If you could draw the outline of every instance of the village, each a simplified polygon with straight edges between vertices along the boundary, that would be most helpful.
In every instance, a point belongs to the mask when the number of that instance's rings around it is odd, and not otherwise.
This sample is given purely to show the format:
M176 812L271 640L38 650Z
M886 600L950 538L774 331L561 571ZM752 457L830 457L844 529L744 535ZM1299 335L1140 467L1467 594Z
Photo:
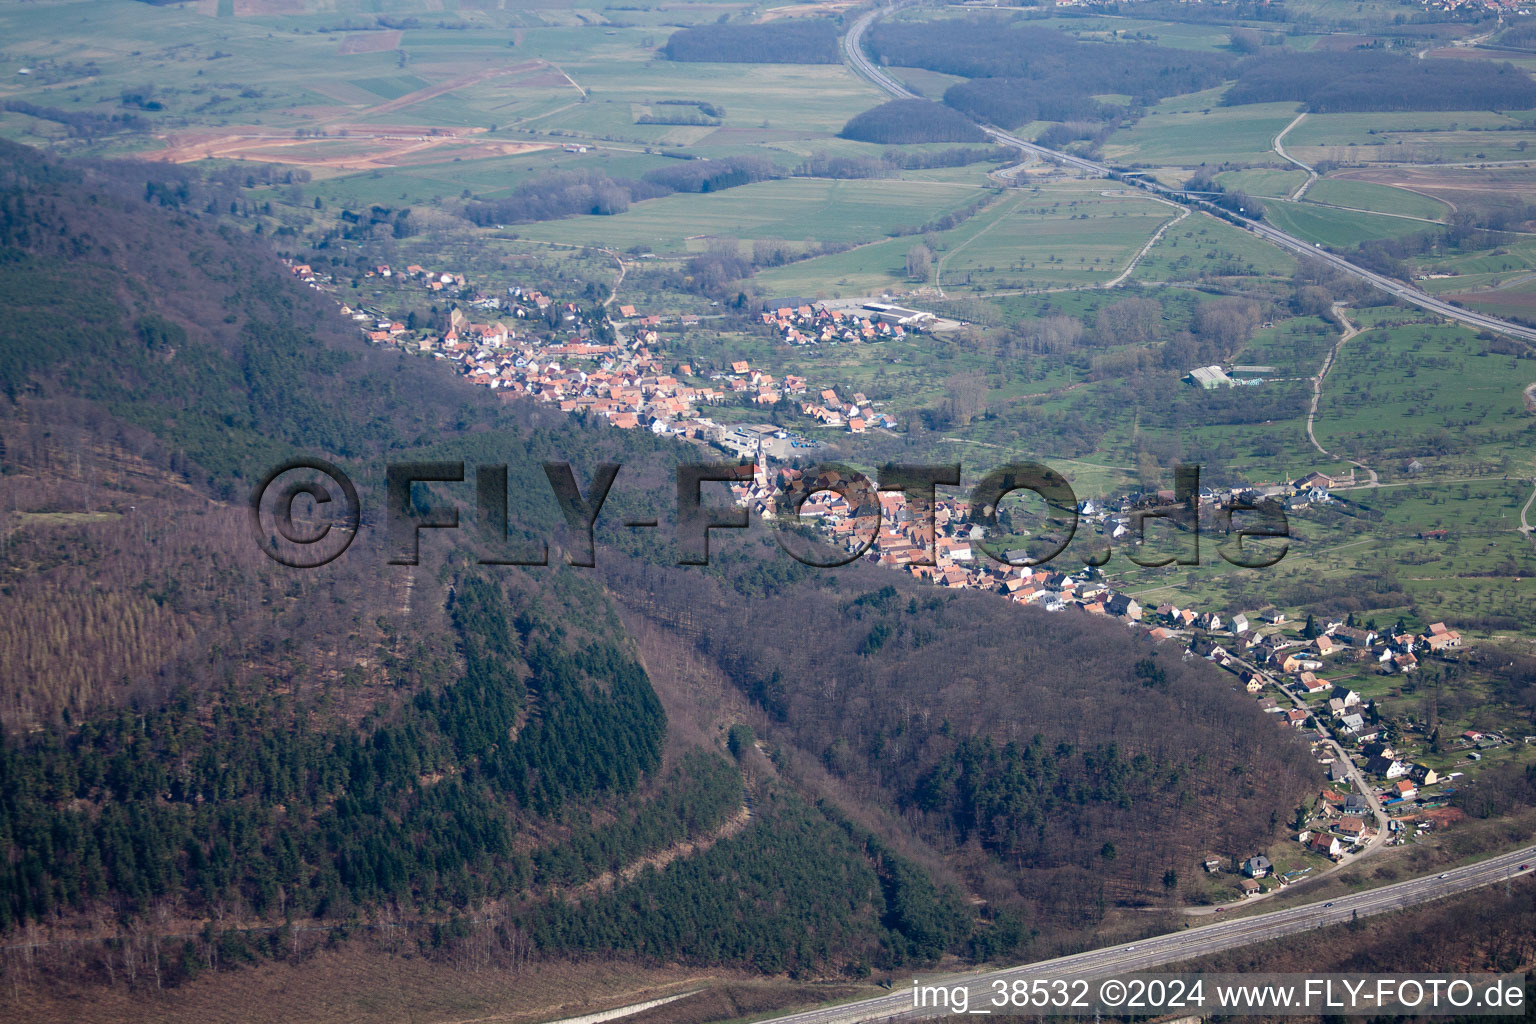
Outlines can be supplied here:
M895 430L897 421L876 411L871 400L859 392L842 397L834 387L817 387L797 375L777 376L735 360L727 372L710 374L710 384L694 385L681 380L695 375L688 362L666 363L659 349L661 317L638 314L633 306L621 305L617 322L585 312L574 302L558 302L536 290L508 286L504 297L470 289L462 273L432 272L411 264L402 273L431 294L464 300L471 313L486 318L478 323L456 303L448 314L447 329L439 332L396 320L379 310L341 306L341 313L358 323L368 342L407 348L457 363L470 382L493 389L506 399L525 398L557 405L563 412L599 415L613 426L717 443L729 449L734 428L703 414L704 409L732 405L771 409L786 399L821 426L858 434L873 428ZM804 305L764 310L761 319L790 344L860 342L903 337L912 326L873 309L866 316ZM289 264L293 275L324 291L327 283L306 263ZM396 276L391 267L379 264L371 273L383 279ZM678 322L685 327L697 323L697 318L684 316ZM540 329L565 335L551 341Z
M1401 741L1390 737L1373 701L1321 677L1333 665L1368 663L1377 674L1416 672L1424 658L1453 657L1463 638L1442 622L1418 633L1400 626L1378 631L1346 619L1297 625L1274 607L1247 612L1198 611L1165 603L1147 609L1131 594L1114 588L1093 565L1071 572L1030 563L1021 549L999 561L980 550L984 529L965 499L937 497L930 516L910 507L901 491L858 490L833 475L810 478L792 462L821 443L771 423L721 423L705 410L776 410L786 400L820 426L856 434L899 425L866 396L790 374L775 376L739 359L698 385L692 365L665 359L662 318L622 304L615 319L516 285L495 296L472 288L462 275L409 265L402 274L413 286L453 300L445 331L395 321L380 309L340 307L369 341L453 361L470 381L508 399L555 404L562 412L598 416L617 429L644 429L754 460L753 479L731 487L734 501L764 521L778 520L787 494L799 499L792 514L844 553L945 588L986 591L1019 605L1100 617L1146 631L1153 640L1227 670L1280 728L1309 732L1328 781L1294 836L1298 848L1315 858L1341 865L1380 844L1399 844L1436 826L1433 811L1463 772L1439 772L1400 749ZM765 304L760 321L788 345L859 344L900 337L923 326L924 314L872 302L852 311L794 298ZM1080 502L1078 519L1107 541L1134 548L1142 543L1138 519L1177 504L1174 490ZM1226 504L1272 498L1291 511L1337 501L1329 489L1344 482L1315 471L1285 484L1224 490L1202 489L1194 499L1197 516ZM1212 857L1203 862L1206 873L1237 878L1236 898L1261 896L1315 874L1311 866L1281 873L1266 855ZM1486 749L1512 742L1501 735L1470 730L1454 742L1474 764ZM303 263L290 264L291 273L324 292L328 282ZM397 273L382 264L371 272L384 279Z

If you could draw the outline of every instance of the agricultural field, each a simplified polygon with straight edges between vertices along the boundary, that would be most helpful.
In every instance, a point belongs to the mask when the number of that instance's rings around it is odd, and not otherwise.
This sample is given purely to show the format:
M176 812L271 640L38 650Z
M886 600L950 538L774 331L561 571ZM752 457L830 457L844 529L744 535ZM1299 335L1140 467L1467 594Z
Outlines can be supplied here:
M864 244L842 252L814 257L759 272L753 277L757 287L766 293L803 295L816 298L837 298L877 294L886 290L912 287L915 283L905 277L905 256L916 240L911 238L894 238Z
M516 227L525 237L624 248L643 244L659 252L682 252L703 247L703 240L716 235L747 239L769 238L851 244L870 241L898 231L914 229L927 221L975 201L981 192L973 185L889 179L843 180L795 178L761 182L711 194L677 194L638 203L627 212L610 216L590 216Z
M888 70L906 86L924 97L937 100L942 98L944 92L951 86L967 80L959 76L952 75L921 68L903 67L893 67Z
M981 292L1011 288L1033 289L1058 285L1091 285L1106 283L1122 274L1131 256L1176 214L1172 209L1139 197L1117 198L1076 190L1043 188L1038 196L1032 193L1009 200L979 228L943 253L939 264L945 281L955 288L969 288Z
M59 33L53 5L0 10L0 37L13 41L9 56L36 65L0 90L0 95L76 112L117 113L120 95L140 94L149 135L135 138L134 147L158 150L158 158L179 162L217 158L281 160L328 173L409 166L442 151L439 162L497 157L574 138L630 149L689 147L715 133L711 146L748 147L766 141L763 131L829 138L852 115L880 101L877 92L838 65L785 66L678 64L656 58L666 27L602 19L561 23L500 12L466 10L433 26L386 32L333 33L329 26L347 21L332 9L256 20L206 17L189 8L87 2L70 5L92 29L73 36ZM716 133L711 127L636 123L655 100L703 101L723 110ZM0 117L0 132L19 141L59 141L64 129L56 123L24 115ZM277 145L300 136L308 140L301 150ZM687 18L691 7L683 4L672 16ZM121 147L117 142L102 142L104 153ZM714 9L699 9L700 18L713 19ZM120 42L106 49L103 34Z
M1360 242L1372 239L1390 238L1435 227L1417 219L1323 207L1314 203L1271 200L1264 203L1265 218L1277 227L1300 238L1332 247L1353 248Z
M1449 205L1439 200L1403 189L1346 179L1323 178L1306 191L1305 200L1309 203L1432 221L1443 221L1450 211Z
M1171 98L1155 106L1133 126L1116 131L1102 147L1107 161L1138 166L1196 168L1201 166L1220 167L1227 164L1272 166L1281 169L1288 166L1272 149L1273 138L1297 116L1294 103L1255 104L1231 107L1219 106L1215 89L1207 92Z
M1536 285L1531 276L1524 276L1497 287L1471 292L1454 292L1449 294L1450 298L1466 306L1494 315L1526 322L1536 320Z
M1536 199L1536 167L1514 165L1459 167L1430 165L1350 168L1331 173L1329 180L1346 179L1373 182L1423 194L1439 200L1452 207L1461 204L1485 205L1496 208Z
M1215 176L1215 180L1221 187L1230 191L1241 191L1260 198L1275 197L1289 197L1309 176L1300 169L1256 168L1243 170L1223 171Z
M1450 163L1468 161L1519 161L1536 140L1531 111L1500 112L1486 111L1420 111L1408 113L1332 114L1310 114L1285 137L1286 149L1298 158L1311 164L1326 160L1346 164L1375 163Z
M1424 257L1416 262L1422 271L1420 284L1433 294L1472 293L1520 284L1531 271L1536 269L1536 247L1528 241L1515 245L1443 258Z
M1097 15L1075 15L1042 19L1038 23L1081 38L1112 40L1124 37L1133 37L1165 47L1216 52L1229 49L1230 30L1223 26L1152 21L1132 17Z
M1265 243L1237 227L1210 217L1191 217L1170 229L1147 253L1132 272L1131 279L1138 282L1185 281L1208 277L1289 275L1295 270L1296 261L1289 254Z
M1437 456L1461 459L1501 460L1522 450L1531 432L1532 420L1521 399L1527 376L1536 381L1536 360L1469 351L1465 329L1427 323L1367 330L1345 344L1329 376L1318 411L1317 436L1323 447L1350 453L1368 463Z
M1492 248L1455 253L1439 257L1426 256L1415 260L1414 265L1419 284L1429 292L1494 315L1526 320L1536 318L1536 240L1525 237Z

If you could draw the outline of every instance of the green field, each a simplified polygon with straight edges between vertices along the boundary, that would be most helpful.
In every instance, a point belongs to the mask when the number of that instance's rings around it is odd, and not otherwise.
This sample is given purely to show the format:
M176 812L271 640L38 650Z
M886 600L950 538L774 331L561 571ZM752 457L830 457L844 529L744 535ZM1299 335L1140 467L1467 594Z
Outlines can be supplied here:
M1066 284L1093 286L1117 278L1135 252L1175 213L1161 204L1139 198L1117 199L1091 195L1080 198L1021 198L1013 200L984 227L942 255L943 279L947 287L969 286L981 290L1014 287L1032 288Z
M646 244L661 252L687 252L691 240L720 235L745 239L762 238L844 243L871 242L896 230L914 228L936 216L972 202L980 195L975 186L889 179L837 181L825 179L797 178L758 183L711 194L677 194L635 204L628 212L612 216L588 216L515 227L525 237L620 247Z
M952 85L966 81L963 77L920 68L902 67L892 67L889 71L904 84L924 97L940 101L945 90Z
M1326 159L1339 163L1411 162L1432 163L1484 160L1494 161L1521 160L1536 141L1536 131L1531 130L1530 112L1454 111L1420 111L1408 113L1311 114L1286 137L1286 148L1295 156L1312 164Z
M1242 191L1258 197L1288 197L1308 178L1306 172L1296 169L1289 170L1264 168L1234 171L1225 171L1215 176L1216 182L1229 191Z
M1100 195L1103 189L1090 182L1047 185L1037 191L1015 191L959 226L936 235L938 281L954 295L1072 286L1097 287L1117 277L1137 250L1174 214L1169 207L1129 193L1126 197ZM918 239L896 239L765 271L756 276L760 285L776 290L849 295L904 284L905 253Z
M1040 20L1036 23L1087 39L1113 40L1118 37L1135 36L1165 47L1207 51L1222 51L1228 49L1230 30L1224 26L1152 21L1133 17L1070 13Z
M387 100L393 100L412 92L425 88L431 83L414 75L394 75L352 80L353 84Z
M1335 247L1350 248L1365 240L1394 237L1434 227L1421 221L1400 217L1320 207L1303 202L1299 203L1271 200L1264 204L1266 219L1277 227L1305 240Z
M1141 282L1196 279L1204 276L1265 275L1289 275L1295 268L1295 258L1238 228L1212 217L1194 215L1169 230L1138 264L1132 274L1132 279Z
M755 276L754 281L761 290L770 293L800 294L815 297L833 298L871 294L906 283L904 273L905 255L916 239L896 238L869 244L843 252L814 258L763 271Z
M1529 381L1519 375L1519 361L1509 356L1472 354L1466 350L1464 329L1427 325L1366 331L1345 345L1330 374L1315 428L1320 442L1331 450L1335 444L1347 452L1390 452L1411 450L1415 438L1423 438L1425 449L1441 448L1467 456L1495 456L1514 451L1529 421L1520 392Z
M1380 136L1455 131L1508 129L1527 122L1519 113L1503 113L1488 111L1416 111L1410 112L1334 113L1310 113L1286 138L1287 145L1312 147L1373 144Z
M1273 138L1295 118L1295 104L1275 103L1220 107L1210 93L1194 95L1209 100L1208 105L1192 106L1190 97L1177 97L1161 102L1133 126L1116 131L1102 148L1107 160L1138 165L1192 167L1229 164L1267 164L1283 168L1284 162L1272 149Z
M725 108L724 126L745 129L772 128L835 134L851 116L882 102L883 96L840 65L775 65L675 63L647 58L643 60L563 60L561 64L591 95L598 108L611 99L621 104L657 98L685 98L709 101ZM626 105L617 115L616 126L630 116ZM580 118L571 123L580 129Z
M1310 202L1400 216L1437 220L1442 220L1450 212L1447 204L1428 196L1389 186L1366 182L1325 178L1318 181L1306 192L1305 199Z

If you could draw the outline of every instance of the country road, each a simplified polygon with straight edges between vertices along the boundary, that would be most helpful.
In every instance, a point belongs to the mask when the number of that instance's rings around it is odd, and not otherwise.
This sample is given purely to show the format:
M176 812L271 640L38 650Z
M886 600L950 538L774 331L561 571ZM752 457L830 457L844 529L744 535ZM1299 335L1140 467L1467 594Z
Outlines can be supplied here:
M1384 848L1389 832L1388 816L1375 791L1367 782L1359 767L1320 717L1313 715L1314 731L1319 739L1330 747L1337 762L1345 767L1352 788L1366 800L1376 825L1376 833L1361 849L1345 854L1337 864L1311 876L1308 880L1330 874ZM1311 713L1311 709L1303 698L1273 673L1243 658L1234 658L1236 662L1264 679L1279 692L1288 697L1295 707Z
M994 996L996 983L1010 984L1018 979L1096 978L1148 970L1197 957L1401 909L1503 881L1529 872L1530 863L1536 862L1536 846L1530 846L1474 864L1321 902L1176 931L1137 941L1010 968L921 979L924 984L965 985L970 994L970 1007L986 1007ZM853 1024L896 1017L911 1019L935 1015L933 1008L913 1012L911 988L900 988L880 996L771 1019L776 1024Z
M1521 510L1520 516L1522 532L1529 538L1532 532L1532 527L1528 520L1528 514L1533 502L1536 502L1536 488L1533 488L1533 492Z
M1536 329L1452 305L1411 285L1364 268L1339 255L1259 221L1240 220L1236 225L1263 239L1292 252L1320 260L1384 292L1427 311L1474 328L1495 331L1528 342L1536 342ZM857 17L839 43L843 59L852 71L895 99L921 99L871 61L863 51L862 39L871 24L886 13L912 4L900 3L888 8L874 8ZM982 131L999 143L1096 177L1109 177L1117 172L1108 165L1039 145L982 122L977 122ZM1209 203L1144 179L1126 183L1156 195L1208 213L1220 209Z
M1335 362L1344 344L1359 333L1359 329L1347 319L1340 304L1334 302L1332 311L1342 328L1341 336L1329 352L1313 381L1312 396L1305 427L1309 441L1318 452L1330 459L1339 459L1363 470L1368 474L1369 480L1362 488L1373 488L1379 486L1379 478L1377 472L1362 462L1330 453L1318 442L1314 430L1314 423L1320 402L1324 380Z
M1314 168L1287 153L1283 146L1283 137L1304 120L1307 112L1302 112L1274 137L1272 147L1276 153L1284 159L1307 173L1308 177L1288 198L1292 201L1300 201L1304 194L1319 178Z
M1175 208L1177 212L1176 216L1160 225L1149 239L1137 251L1119 275L1099 287L1105 288L1114 288L1129 278L1141 261L1162 238L1169 229L1182 222L1191 213L1188 208L1168 200L1157 200ZM1099 193L1104 196L1112 197L1124 195L1135 195L1135 193L1115 192L1106 190Z

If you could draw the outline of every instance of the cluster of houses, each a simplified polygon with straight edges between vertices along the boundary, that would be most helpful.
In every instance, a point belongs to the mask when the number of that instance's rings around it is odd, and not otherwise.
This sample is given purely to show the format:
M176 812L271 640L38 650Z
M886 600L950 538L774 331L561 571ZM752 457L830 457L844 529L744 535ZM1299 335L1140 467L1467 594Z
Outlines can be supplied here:
M1359 793L1342 793L1328 787L1320 792L1313 821L1296 836L1296 841L1311 852L1336 860L1368 843L1375 835L1375 829L1371 826L1374 816L1369 801Z
M1436 10L1449 12L1465 10L1507 13L1526 17L1531 13L1529 0L1421 0L1425 10Z
M1401 626L1379 632L1375 629L1358 627L1347 621L1313 622L1310 636L1293 637L1279 633L1261 634L1234 620L1229 648L1252 663L1269 667L1294 678L1298 689L1311 696L1329 688L1316 674L1331 660L1338 662L1373 661L1386 673L1407 673L1418 669L1420 654L1443 653L1462 645L1461 634L1438 621L1420 634ZM1180 622L1176 613L1171 621Z
M823 304L806 302L802 300L786 300L797 303L793 305L776 305L761 312L762 323L776 329L785 342L795 345L872 342L906 337L909 331L917 329L915 323L908 317L892 317L885 312L893 308L875 304L860 312L831 309Z
M904 493L841 485L845 494L825 489L840 485L834 472L808 481L806 471L789 465L772 472L767 458L759 458L757 478L750 484L736 485L736 499L764 519L773 519L779 514L778 504L788 493L811 493L797 511L802 521L815 525L837 546L849 552L859 551L865 559L941 586L994 592L1017 604L1034 605L1053 612L1071 607L1131 624L1142 623L1143 609L1132 597L1113 591L1092 568L1071 574L1044 567L1014 566L994 560L977 547L983 528L972 520L969 500L937 497L930 517L908 507ZM1025 551L1004 552L1011 561L1021 561Z
M731 363L729 373L719 375L723 387L729 392L740 396L751 404L762 407L771 407L786 399L797 403L801 412L826 427L842 428L852 433L862 433L874 426L893 429L899 424L889 415L877 414L871 401L862 393L854 393L847 398L841 397L835 387L822 389L814 394L805 377L789 375L779 378L763 370L754 370L746 360Z
M687 383L694 369L686 363L668 366L656 351L660 319L621 305L622 326L612 342L600 342L579 307L512 285L502 295L470 294L463 274L427 270L413 263L403 274L433 290L449 289L466 303L469 313L455 304L443 333L416 331L375 311L343 309L374 343L412 342L424 351L458 362L467 378L509 399L527 398L559 405L560 410L602 416L613 426L708 441L742 456L759 456L758 479L738 487L737 499L764 517L772 517L784 489L805 485L796 468L771 473L760 433L722 426L700 412L731 402L771 408L788 399L822 425L857 432L898 425L861 393L841 394L836 387L816 389L802 376L772 374L740 359L703 386ZM883 492L859 509L837 495L822 491L799 511L847 550L865 549L865 558L944 586L996 591L1011 601L1057 611L1068 607L1141 625L1144 611L1136 600L1112 590L1091 570L1073 575L1041 567L1015 567L986 557L974 547L982 532L964 499L938 499L932 521L907 509L901 492ZM1241 613L1224 622L1221 615L1162 605L1148 627L1158 641L1191 634L1191 651L1236 671L1236 657L1292 675L1308 695L1328 687L1314 675L1330 659L1372 657L1388 671L1413 672L1419 654L1459 646L1460 635L1438 622L1422 635L1395 629L1382 634L1343 622L1327 622L1306 640L1260 631ZM908 328L876 310L872 319L794 299L764 311L764 322L820 340L861 340L872 331L898 337ZM1173 490L1128 495L1116 503L1082 502L1079 515L1113 541L1128 536L1139 508L1176 502ZM1198 507L1270 496L1273 490L1205 490L1199 492ZM1290 495L1325 494L1334 480L1315 472L1283 488ZM1330 709L1347 735L1366 740L1358 714L1348 705ZM551 341L548 331L527 329L530 318L541 326L562 323L566 329ZM1308 715L1299 709L1274 710L1300 728ZM314 281L309 265L293 264L294 275ZM381 278L395 273L388 265L373 268ZM1209 634L1229 633L1217 642Z

